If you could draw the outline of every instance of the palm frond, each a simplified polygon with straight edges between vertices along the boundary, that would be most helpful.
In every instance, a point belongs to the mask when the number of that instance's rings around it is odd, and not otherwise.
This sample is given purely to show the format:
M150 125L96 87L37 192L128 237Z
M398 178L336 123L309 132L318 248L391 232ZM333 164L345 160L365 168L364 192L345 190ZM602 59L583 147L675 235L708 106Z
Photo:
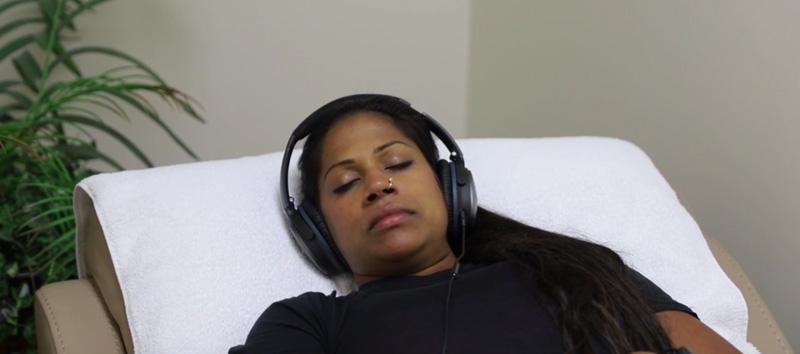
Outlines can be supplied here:
M121 92L112 92L110 94L120 99L148 117L164 131L168 134L171 139L177 144L190 156L196 159L197 155L183 142L167 124L163 121L155 110L148 107L146 101L141 101L134 96Z
M22 18L14 20L4 25L0 26L0 38L9 33L26 25L44 23L44 20L40 17L25 17L27 18Z
M4 60L4 59L18 50L28 45L36 42L39 37L39 34L30 34L17 38L7 43L0 48L0 61Z
M76 56L86 54L101 54L119 59L129 63L146 73L161 85L166 85L163 79L152 69L141 61L130 55L120 51L111 48L98 46L85 46L66 51L55 60L51 65L51 69L62 63L65 60L74 58Z
M202 107L195 99L167 84L159 74L137 58L116 49L98 46L66 47L70 39L76 38L75 18L108 0L0 0L0 15L28 6L40 12L0 21L0 62L9 57L17 78L0 80L0 96L5 96L0 111L0 196L0 242L0 267L14 278L0 278L0 296L11 300L0 305L3 311L0 327L0 343L10 335L17 341L34 343L32 336L21 337L20 333L33 333L32 293L39 285L75 276L75 219L72 209L72 191L79 180L97 172L87 167L91 161L101 161L118 170L124 169L122 165L99 149L93 135L102 134L110 137L123 146L148 167L154 165L137 144L120 131L103 122L103 117L144 118L153 122L190 156L198 158L169 126L151 101L157 96L173 108L199 121L204 121L197 109ZM83 75L76 61L85 55L115 60L123 65L94 75ZM50 75L61 67L74 75Z
M42 77L42 72L40 67L30 52L26 50L12 60L13 65L25 84L34 92L38 92L39 88L39 81Z
M1 94L8 96L16 101L17 105L20 107L26 108L32 106L33 103L29 97L23 94L16 91L10 90L3 90L5 91L0 91L0 95Z
M38 1L36 0L12 0L6 2L2 4L0 4L0 14L2 14L6 11L19 5L24 5L22 4L29 3L34 4Z

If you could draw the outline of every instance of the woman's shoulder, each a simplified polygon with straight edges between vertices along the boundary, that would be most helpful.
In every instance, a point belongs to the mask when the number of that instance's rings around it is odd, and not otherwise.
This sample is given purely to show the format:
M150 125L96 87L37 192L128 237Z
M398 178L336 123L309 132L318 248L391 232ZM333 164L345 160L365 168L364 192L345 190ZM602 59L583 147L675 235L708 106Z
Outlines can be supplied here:
M337 299L335 291L328 295L318 292L308 292L272 303L261 314L251 329L244 345L231 350L232 353L267 352L277 347L290 346L304 349L299 351L309 353L324 352L328 341L333 305Z
M285 310L289 310L301 314L307 311L313 311L329 307L334 306L341 297L336 294L338 293L334 290L329 294L313 291L306 292L299 295L283 299L273 303L263 312L265 313Z
M647 277L638 271L626 265L626 269L630 274L634 284L638 289L650 307L656 312L671 310L679 311L687 313L697 318L699 316L689 307L673 299L669 294Z
M327 295L320 292L306 292L299 295L274 302L265 309L257 320L253 330L262 327L278 325L279 326L284 326L288 325L297 328L306 328L318 332L323 329L318 325L327 322L326 318L332 314L337 302L340 297L337 297L336 291Z
M292 302L315 301L327 301L335 298L338 296L336 290L334 290L329 294L325 294L321 292L315 291L311 291L305 292L296 296L290 297L277 302Z

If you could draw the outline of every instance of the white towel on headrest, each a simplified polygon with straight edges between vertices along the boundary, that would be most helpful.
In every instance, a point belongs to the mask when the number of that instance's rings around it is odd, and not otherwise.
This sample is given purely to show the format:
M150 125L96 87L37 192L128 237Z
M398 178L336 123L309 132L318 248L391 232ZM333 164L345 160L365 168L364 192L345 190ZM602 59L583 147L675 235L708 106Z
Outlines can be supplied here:
M473 173L481 206L530 225L602 244L616 251L631 266L646 276L677 300L693 309L701 320L745 353L757 353L756 347L746 341L747 325L747 308L743 296L722 270L711 253L697 224L681 204L675 193L644 152L630 142L609 138L583 137L575 138L507 139L471 139L459 141L467 164Z
M124 299L136 353L220 353L242 342L258 316L270 303L308 291L328 293L336 288L333 282L315 272L293 245L279 204L279 172L282 152L253 157L196 163L98 175L83 180L79 185L91 198L104 231ZM747 311L743 297L715 262L698 227L679 202L671 188L643 152L631 144L617 139L584 137L539 139L469 139L460 141L469 168L473 171L481 206L541 228L587 238L616 249L628 263L654 281L677 300L691 307L701 319L745 353L758 352L746 340ZM294 167L290 174L292 195L297 196L298 175ZM77 218L86 218L80 211L92 208L76 208ZM78 259L79 269L83 269L83 259ZM78 244L83 234L78 230Z

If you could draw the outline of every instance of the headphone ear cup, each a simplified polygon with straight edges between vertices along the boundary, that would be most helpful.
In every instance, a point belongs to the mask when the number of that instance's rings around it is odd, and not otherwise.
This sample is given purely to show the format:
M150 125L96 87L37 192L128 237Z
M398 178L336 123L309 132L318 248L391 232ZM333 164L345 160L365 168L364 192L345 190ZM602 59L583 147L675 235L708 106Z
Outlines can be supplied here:
M458 210L464 210L465 225L468 231L475 223L477 218L477 195L473 178L470 170L463 166L456 166L458 176L458 201L459 203Z
M447 209L448 220L447 229L448 240L451 241L451 246L453 245L452 241L459 232L458 231L457 219L455 213L456 209L454 205L454 197L452 193L453 183L450 162L442 159L437 162L437 172Z
M323 218L314 206L309 204L305 202L302 202L299 208L302 209L312 222L318 231L327 241L329 233Z
M305 242L316 242L319 247L312 247L316 250L320 252L312 252L317 264L330 264L332 269L327 271L332 274L337 274L343 271L347 272L350 271L349 266L336 245L332 239L322 216L313 205L309 204L303 201L297 209L308 218L307 222L311 221L311 228L317 230L317 235L311 240Z

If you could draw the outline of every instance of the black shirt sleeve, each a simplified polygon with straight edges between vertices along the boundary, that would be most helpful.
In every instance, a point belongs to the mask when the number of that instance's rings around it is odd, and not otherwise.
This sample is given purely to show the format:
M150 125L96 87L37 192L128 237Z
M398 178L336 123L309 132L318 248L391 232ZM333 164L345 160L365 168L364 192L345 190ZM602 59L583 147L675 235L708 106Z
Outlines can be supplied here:
M649 306L656 312L671 310L682 311L698 318L697 314L694 312L687 306L674 300L674 299L646 277L637 271L629 268L634 282L642 292Z
M313 354L326 352L325 347L327 335L326 319L320 317L329 312L323 309L328 303L328 297L320 293L309 292L297 297L287 299L274 303L267 308L258 319L247 336L245 344L231 348L229 354L274 353L286 354L303 353Z

